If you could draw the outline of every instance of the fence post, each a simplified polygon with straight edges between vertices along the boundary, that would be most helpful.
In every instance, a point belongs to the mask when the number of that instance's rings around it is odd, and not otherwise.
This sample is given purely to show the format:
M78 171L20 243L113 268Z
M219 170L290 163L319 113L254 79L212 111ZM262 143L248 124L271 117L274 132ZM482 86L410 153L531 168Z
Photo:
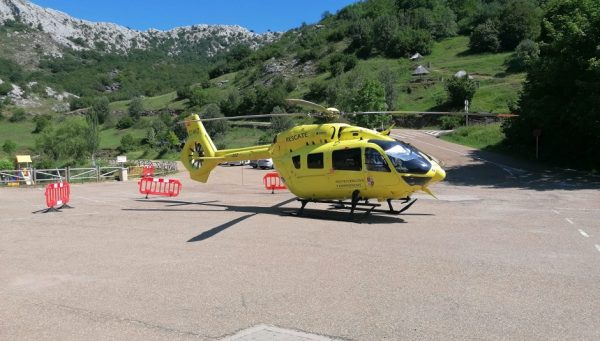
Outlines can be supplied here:
M67 166L66 169L66 174L65 174L67 182L70 182L71 181L70 176L70 166Z
M96 172L97 182L100 182L100 167L98 166L96 166Z
M36 184L37 180L36 172L36 168L34 167L32 168L32 172L33 176L32 174L33 183Z

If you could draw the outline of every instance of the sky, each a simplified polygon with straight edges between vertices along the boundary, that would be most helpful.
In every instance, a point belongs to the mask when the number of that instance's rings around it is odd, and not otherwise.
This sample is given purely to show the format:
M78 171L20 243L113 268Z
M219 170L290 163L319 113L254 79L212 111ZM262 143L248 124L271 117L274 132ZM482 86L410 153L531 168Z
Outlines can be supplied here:
M145 30L152 28L163 30L168 30L177 27L198 24L215 24L238 25L262 34L268 31L285 31L300 26L303 22L310 24L318 22L324 12L328 11L334 14L340 9L359 0L205 0L85 0L81 1L65 0L31 0L37 5L61 11L79 19L93 21L110 22L138 30Z

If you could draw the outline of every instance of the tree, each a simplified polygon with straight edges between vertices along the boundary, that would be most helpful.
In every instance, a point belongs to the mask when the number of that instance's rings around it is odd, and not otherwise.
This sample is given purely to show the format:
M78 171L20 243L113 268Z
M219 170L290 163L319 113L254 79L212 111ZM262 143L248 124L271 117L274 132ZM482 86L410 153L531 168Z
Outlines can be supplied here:
M139 97L135 97L135 98L131 100L128 106L128 113L131 118L136 121L139 119L144 110L143 104L141 98Z
M124 135L123 136L120 141L119 151L122 153L125 153L132 150L135 146L136 142L134 138L131 134L128 133Z
M104 124L110 113L109 103L110 104L108 97L101 97L95 100L94 99L91 109L95 114L97 117L99 125L100 124Z
M60 161L64 164L69 165L73 165L82 164L90 154L89 147L89 143L87 138L88 128L86 120L79 117L68 118L63 122L52 129L45 130L36 140L36 150L45 160Z
M189 98L189 102L190 106L195 107L200 107L208 103L208 96L204 89L198 88L193 88L191 94Z
M99 120L96 111L92 110L87 113L86 117L87 125L87 134L86 132L87 147L92 158L92 163L95 167L95 156L100 144L99 125Z
M389 55L389 41L391 41L396 34L399 29L398 21L395 16L387 15L378 17L374 22L373 27L373 42L375 47L387 55Z
M600 160L597 156L600 149L600 110L600 59L597 48L600 44L600 8L596 0L551 1L547 8L540 37L540 55L528 69L528 73L518 105L517 113L520 116L505 126L508 145L519 151L527 150L534 151L534 140L531 133L535 129L541 129L540 146L540 158L551 162L573 167L600 169Z
M477 89L476 83L466 75L462 77L452 77L446 81L445 87L448 94L448 104L450 108L455 109L462 108L464 105L464 101L467 100L471 101L475 94Z
M284 131L293 127L294 123L292 119L288 116L276 116L271 118L271 129L274 134ZM285 113L285 110L278 106L276 106L272 111L273 114L280 114Z
M149 127L146 131L145 143L152 148L156 147L158 143L157 135L155 129L151 127Z
M34 134L40 133L50 126L52 121L52 116L49 114L41 114L43 115L38 115L33 118L33 120L35 124L35 129L31 132Z
M177 135L173 131L169 131L166 138L167 145L170 150L176 150L179 148L180 142L180 141Z
M524 71L528 67L534 63L538 59L540 52L539 45L535 42L531 40L527 39L521 42L517 47L514 54L510 59L508 63L510 71L516 71L514 72Z
M2 150L8 155L13 155L15 152L17 148L17 144L14 141L10 140L5 140L4 144L2 146Z
M222 112L227 116L233 116L237 114L239 105L241 101L239 92L237 89L233 89L232 91L228 93L227 98L220 102L220 108Z
M134 122L132 118L129 116L124 116L120 118L116 125L117 129L126 129L132 126L133 126Z
M387 67L379 73L379 81L383 84L384 88L386 106L386 110L395 110L396 106L396 102L398 98L398 93L396 85L397 75L388 67Z
M504 9L500 18L499 33L499 37L502 49L507 50L512 50L522 41L526 39L536 39L540 31L540 26L541 10L532 0L509 0Z
M16 108L13 113L9 119L9 121L14 123L17 122L21 122L26 120L26 114L25 110L21 108Z
M385 91L383 86L378 80L367 80L357 94L353 104L353 109L357 111L384 111L386 106L385 99ZM360 126L371 128L376 128L382 125L388 125L391 120L390 115L357 115L353 120L354 123Z
M486 22L475 27L470 37L469 43L469 47L471 51L476 52L495 52L499 50L500 46L500 41L498 36L499 32L494 22L490 20L486 21Z
M216 121L212 121L204 123L206 130L211 137L215 137L219 135L223 134L227 131L229 127L229 123L225 120L220 120ZM214 118L225 117L220 111L219 107L215 104L210 104L204 107L202 111L203 113L202 118Z

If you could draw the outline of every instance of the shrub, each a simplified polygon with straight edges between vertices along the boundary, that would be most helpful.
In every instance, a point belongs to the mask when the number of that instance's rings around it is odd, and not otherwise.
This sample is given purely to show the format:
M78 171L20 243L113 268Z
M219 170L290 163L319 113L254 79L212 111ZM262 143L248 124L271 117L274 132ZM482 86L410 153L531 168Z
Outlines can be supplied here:
M12 162L6 159L0 159L0 170L10 170L14 169Z
M128 113L130 117L134 120L140 119L139 118L144 110L143 104L141 98L139 97L135 97L137 98L132 99L128 106Z
M15 153L17 146L15 142L11 140L5 140L4 144L2 145L2 149L5 153L9 155L13 155Z
M136 144L136 142L134 138L130 133L124 135L121 139L119 149L120 152L125 153L133 149Z
M5 82L1 84L0 85L0 96L4 96L8 94L12 89L11 83Z
M463 117L459 116L442 116L440 119L440 128L444 130L449 130L454 129L460 127L463 123Z
M49 126L50 126L52 120L52 116L48 114L42 114L44 115L39 115L34 117L33 120L35 123L35 129L31 132L34 134L40 133L44 130Z
M448 93L448 103L450 107L454 109L458 108L462 108L464 105L464 101L467 100L471 101L477 89L475 81L471 80L468 75L461 77L453 77L447 80L445 86Z
M15 110L9 120L9 121L14 123L16 122L20 122L26 120L26 114L24 110L25 109L19 108Z
M125 116L118 120L116 127L119 129L126 129L131 127L132 125L133 127L134 122L132 118L128 116Z
M517 47L515 53L513 54L508 62L510 71L517 71L515 72L523 71L530 65L539 57L540 51L538 44L531 40L527 39L521 42Z
M476 52L495 52L499 50L500 46L500 42L498 29L496 27L495 23L490 20L486 21L486 22L475 27L470 37L469 43L469 47L471 51Z

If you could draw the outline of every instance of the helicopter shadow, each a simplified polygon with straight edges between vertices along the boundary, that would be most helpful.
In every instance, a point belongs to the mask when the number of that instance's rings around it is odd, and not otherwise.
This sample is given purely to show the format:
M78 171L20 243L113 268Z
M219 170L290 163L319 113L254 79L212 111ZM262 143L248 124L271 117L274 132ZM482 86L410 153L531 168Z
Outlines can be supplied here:
M376 214L372 214L358 213L353 216L346 212L330 209L326 210L320 209L305 209L302 215L297 215L297 209L285 208L282 207L297 200L292 198L269 207L261 206L242 206L221 204L216 201L210 201L196 202L175 200L155 199L137 199L135 201L151 203L162 203L166 204L164 208L157 208L121 209L125 211L158 212L231 212L246 213L246 214L205 231L191 238L186 242L197 242L205 240L214 236L225 230L246 220L256 215L263 214L285 217L297 217L305 219L325 220L338 222L341 221L362 224L382 224L405 223L404 219L394 216L384 216ZM181 206L190 206L188 209Z

